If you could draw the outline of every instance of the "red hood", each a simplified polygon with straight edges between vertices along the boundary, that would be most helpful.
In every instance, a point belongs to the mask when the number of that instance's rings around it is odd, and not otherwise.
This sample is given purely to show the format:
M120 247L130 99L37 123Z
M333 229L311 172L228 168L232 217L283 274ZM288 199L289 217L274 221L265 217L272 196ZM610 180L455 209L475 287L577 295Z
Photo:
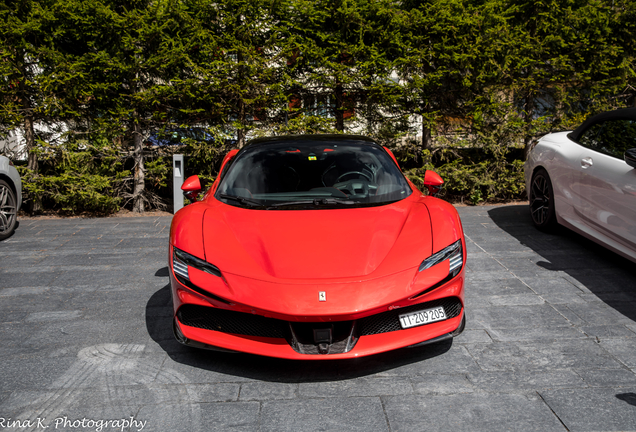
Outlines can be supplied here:
M432 253L430 219L426 207L413 199L408 198L390 205L366 208L325 210L251 210L214 202L205 212L203 227L205 259L220 268L222 272L263 280L316 279L332 279L351 278L359 280L384 276L419 265L423 259Z

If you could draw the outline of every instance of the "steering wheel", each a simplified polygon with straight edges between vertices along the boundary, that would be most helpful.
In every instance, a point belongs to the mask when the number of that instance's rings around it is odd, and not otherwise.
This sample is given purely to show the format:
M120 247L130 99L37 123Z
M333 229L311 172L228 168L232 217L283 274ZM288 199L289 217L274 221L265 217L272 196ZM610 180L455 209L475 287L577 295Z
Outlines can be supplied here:
M354 179L343 182L334 183L333 187L341 191L345 191L350 197L360 198L364 198L368 197L369 193L369 182L365 180L359 179Z
M346 177L348 175L356 174L361 176L365 178L368 182L372 182L372 178L366 173L358 171L350 171L341 175L336 179L336 183L338 183L342 182L342 179Z

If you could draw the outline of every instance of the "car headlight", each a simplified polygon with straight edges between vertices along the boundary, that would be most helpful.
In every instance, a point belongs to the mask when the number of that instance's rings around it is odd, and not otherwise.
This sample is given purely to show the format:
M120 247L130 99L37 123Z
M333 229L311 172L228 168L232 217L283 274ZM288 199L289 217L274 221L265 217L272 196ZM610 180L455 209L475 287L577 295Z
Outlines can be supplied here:
M221 277L222 275L220 270L215 266L203 260L185 252L173 246L173 267L175 274L189 280L188 268L191 267L216 276Z
M450 261L449 275L456 276L460 271L463 264L463 251L461 238L449 246L434 254L423 261L419 268L420 272L446 260Z

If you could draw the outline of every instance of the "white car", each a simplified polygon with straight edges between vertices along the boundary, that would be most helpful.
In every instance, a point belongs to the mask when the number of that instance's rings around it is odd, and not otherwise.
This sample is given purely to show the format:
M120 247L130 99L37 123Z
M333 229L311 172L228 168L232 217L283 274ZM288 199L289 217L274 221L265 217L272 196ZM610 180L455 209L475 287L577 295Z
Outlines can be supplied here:
M0 240L7 238L13 234L17 224L17 213L20 208L22 200L21 184L21 180L18 172L9 159L0 155Z
M628 108L603 113L590 117L574 131L554 133L543 136L531 150L525 165L525 178L533 223L541 230L551 230L559 224L567 227L629 259L636 262L636 108Z

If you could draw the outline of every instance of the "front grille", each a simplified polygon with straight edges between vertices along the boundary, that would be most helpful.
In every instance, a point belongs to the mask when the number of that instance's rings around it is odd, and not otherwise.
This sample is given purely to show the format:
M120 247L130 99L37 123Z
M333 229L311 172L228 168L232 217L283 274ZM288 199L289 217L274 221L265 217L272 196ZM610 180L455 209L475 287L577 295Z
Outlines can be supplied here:
M451 297L438 300L422 303L385 312L366 317L359 320L361 336L371 335L401 330L399 319L399 315L410 312L443 306L448 319L453 318L458 316L461 312L462 305L459 299L455 297Z
M291 323L294 331L294 336L290 330L290 323L286 321L245 313L203 306L187 304L178 309L177 318L184 325L205 329L240 335L279 338L285 338L296 351L306 354L318 354L318 348L312 339L312 328L323 328L327 323ZM345 352L353 348L359 336L365 336L401 330L399 315L410 312L442 306L448 318L458 317L461 312L462 304L456 296L414 305L376 314L356 321L333 322L333 342L328 350L330 354Z
M185 325L200 328L228 333L252 336L279 338L286 338L288 333L288 326L286 321L279 320L246 313L196 305L184 305L179 310L177 314L178 320Z
M353 339L353 343L349 343L349 339L345 339L340 341L336 341L329 345L328 354L336 354L345 353L351 350L355 346L355 342L357 342L357 339ZM295 345L294 344L290 344L294 350L300 353L310 355L317 355L321 354L319 350L318 345L311 343L307 343L305 344L300 342Z
M332 330L333 339L328 348L328 354L334 354L345 353L351 350L355 345L358 339L355 333L354 321L338 321L340 322L302 323L290 323L292 328L293 333L292 337L289 341L293 349L302 354L321 354L318 346L314 341L313 328L325 328L330 327Z

